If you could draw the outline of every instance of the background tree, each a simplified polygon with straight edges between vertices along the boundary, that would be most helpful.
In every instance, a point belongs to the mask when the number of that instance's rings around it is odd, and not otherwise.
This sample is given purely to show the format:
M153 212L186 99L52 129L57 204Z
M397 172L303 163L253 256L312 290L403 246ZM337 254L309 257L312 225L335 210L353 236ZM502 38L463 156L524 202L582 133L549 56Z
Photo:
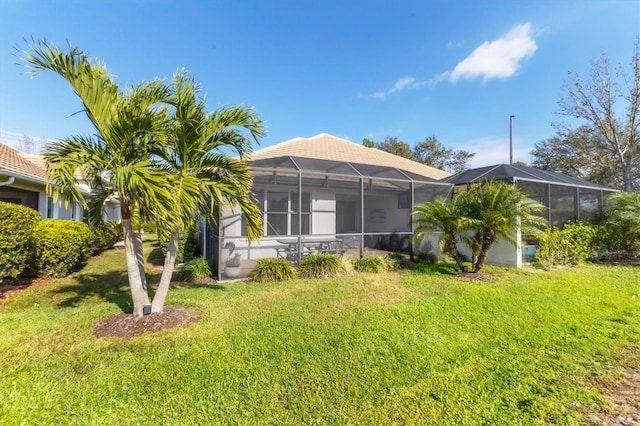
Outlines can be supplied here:
M608 58L605 52L600 59L591 62L590 77L585 79L575 72L570 72L564 95L559 100L559 114L584 120L603 138L598 147L598 155L608 155L615 160L623 189L629 192L638 188L640 153L639 117L640 109L640 39L635 42L634 54L631 60L631 75L625 73L621 67L617 68L616 79L612 76ZM564 124L559 124L563 128L567 129Z
M531 153L533 160L532 165L540 169L560 172L595 183L618 188L622 187L622 179L616 160L602 147L605 143L601 134L597 130L590 126L583 125L574 130L557 131L556 136L537 143Z
M398 156L417 161L417 159L411 147L408 143L401 141L395 137L387 137L381 142L375 142L369 139L363 139L363 145L369 147L378 149Z
M453 173L457 173L469 168L469 162L476 154L465 150L455 150L448 148L441 144L435 135L432 136L426 137L424 141L418 143L414 148L414 154L419 162L443 170Z
M363 145L370 148L375 148L433 167L453 173L459 172L468 168L469 162L476 154L463 150L454 150L451 148L447 148L440 143L436 136L429 136L423 141L416 144L413 148L407 143L399 140L395 137L388 137L382 142L376 142L367 138L363 139Z

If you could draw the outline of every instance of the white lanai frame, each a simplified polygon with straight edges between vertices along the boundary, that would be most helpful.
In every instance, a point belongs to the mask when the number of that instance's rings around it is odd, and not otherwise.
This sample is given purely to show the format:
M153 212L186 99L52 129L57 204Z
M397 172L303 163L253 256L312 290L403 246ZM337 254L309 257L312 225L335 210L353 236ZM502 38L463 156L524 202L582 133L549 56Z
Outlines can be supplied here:
M306 254L309 247L320 245L341 255L362 256L367 250L404 251L411 254L413 250L412 237L414 226L409 213L415 204L432 200L438 195L449 196L453 184L442 182L398 168L291 156L274 157L250 162L254 178L254 189L265 223L265 236L259 241L248 245L243 229L243 220L238 211L223 211L217 226L209 239L208 249L209 257L217 263L218 279L222 278L225 262L234 253L241 253L244 275L249 273L258 258L283 257L286 249L288 258L296 261ZM436 250L438 235L422 249Z

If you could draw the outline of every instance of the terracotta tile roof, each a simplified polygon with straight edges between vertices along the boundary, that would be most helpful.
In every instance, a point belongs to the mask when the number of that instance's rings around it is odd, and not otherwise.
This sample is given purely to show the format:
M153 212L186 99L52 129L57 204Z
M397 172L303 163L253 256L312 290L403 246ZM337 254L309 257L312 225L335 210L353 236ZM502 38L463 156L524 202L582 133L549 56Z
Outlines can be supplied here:
M44 161L41 156L26 154L0 141L0 174L7 172L11 175L17 177L23 177L40 181L44 183L46 178L45 165Z
M398 156L373 148L369 148L359 144L324 133L308 138L298 137L254 152L250 155L249 160L259 160L289 156L338 161L342 161L361 164L369 164L379 166L393 167L423 176L438 180L448 177L450 173Z

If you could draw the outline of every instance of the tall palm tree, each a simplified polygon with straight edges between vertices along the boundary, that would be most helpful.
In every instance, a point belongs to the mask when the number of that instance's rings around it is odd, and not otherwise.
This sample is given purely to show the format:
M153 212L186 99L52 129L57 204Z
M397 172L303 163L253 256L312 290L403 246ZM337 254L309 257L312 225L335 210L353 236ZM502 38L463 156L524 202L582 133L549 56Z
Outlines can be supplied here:
M414 237L417 242L427 235L434 232L442 232L443 236L441 240L441 251L444 249L452 256L460 270L463 271L463 260L458 252L456 245L456 238L460 233L474 225L475 221L464 216L459 212L460 200L460 195L455 195L451 200L444 197L438 197L432 201L416 205L411 214L416 217L415 222L417 226L414 232Z
M524 235L534 236L548 223L538 213L545 209L543 205L533 200L517 187L511 183L495 181L488 181L477 184L472 184L467 191L461 198L460 213L465 216L476 220L475 233L465 241L469 246L472 252L472 272L479 272L483 266L490 249L497 239L501 237L515 245L517 241L517 233L518 229Z
M77 173L82 174L82 179L91 184L95 191L89 202L90 221L94 224L100 222L103 202L107 197L116 196L120 199L128 277L133 301L133 316L143 316L143 306L149 303L143 264L141 241L134 234L131 224L132 212L137 211L143 218L151 212L161 213L170 194L165 183L165 173L152 162L152 155L158 152L166 132L167 114L162 105L169 100L170 92L166 85L158 81L143 83L125 92L121 92L104 65L93 63L85 53L69 45L69 51L63 51L55 44L42 39L29 46L23 57L32 75L37 75L44 71L53 71L68 82L82 102L84 111L94 127L95 135L74 136L51 143L44 149L49 179L48 191L56 198L65 193L68 200L86 204L77 187Z
M205 112L205 102L197 96L200 89L189 74L182 70L174 74L172 99L173 113L168 142L162 154L162 163L171 184L171 205L167 207L171 214L170 226L164 232L169 235L169 245L160 282L152 303L152 312L162 312L174 267L181 232L192 225L202 214L211 219L216 218L221 206L239 206L246 219L248 240L258 238L262 233L261 215L251 195L252 177L247 163L242 158L251 151L253 141L257 144L264 133L262 121L252 109L239 106L222 107L212 113ZM232 158L228 153L237 154L239 158Z

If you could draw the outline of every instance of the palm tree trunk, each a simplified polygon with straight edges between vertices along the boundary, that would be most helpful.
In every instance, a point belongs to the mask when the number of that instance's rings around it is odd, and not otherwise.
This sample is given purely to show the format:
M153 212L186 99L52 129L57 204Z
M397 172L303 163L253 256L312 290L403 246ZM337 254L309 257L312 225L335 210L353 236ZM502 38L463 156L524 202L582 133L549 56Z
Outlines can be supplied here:
M450 254L453 258L460 271L463 271L464 266L461 258L458 252L457 248L455 235L452 235L445 236L446 240L445 242L449 250Z
M146 279L146 275L144 265L145 264L144 259L141 234L140 232L133 232L133 246L135 254L135 257L139 272L141 286L144 293L144 304L149 305L150 303Z
M135 240L136 238L133 232L130 219L122 219L125 248L125 254L127 269L129 283L132 296L133 306L133 317L143 317L143 309L146 301L148 301L148 295L143 288L138 259L135 248Z
M179 243L179 228L176 228L172 233L169 242L167 253L165 260L164 266L159 285L153 299L151 311L153 313L159 313L163 311L164 306L174 269Z

